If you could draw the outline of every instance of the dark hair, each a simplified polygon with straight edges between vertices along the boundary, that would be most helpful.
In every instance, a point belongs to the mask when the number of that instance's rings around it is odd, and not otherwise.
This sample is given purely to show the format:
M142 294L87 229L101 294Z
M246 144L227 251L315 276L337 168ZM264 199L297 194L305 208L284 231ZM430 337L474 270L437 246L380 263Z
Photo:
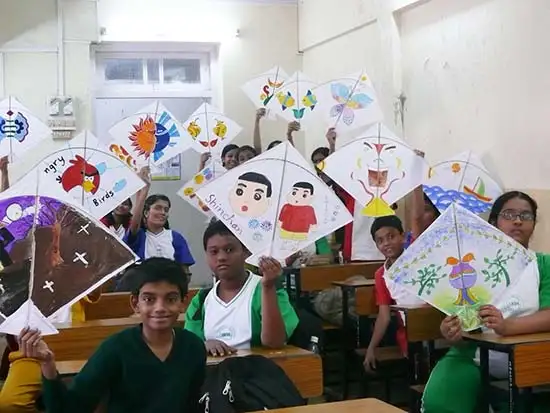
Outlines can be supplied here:
M210 222L205 231L203 235L203 246L205 251L207 247L208 240L214 236L218 235L223 236L232 236L238 239L221 220L216 220ZM245 248L243 244L242 244L239 239L239 243Z
M520 191L510 191L503 194L495 200L491 209L489 216L488 222L494 226L496 226L498 217L502 211L505 204L509 201L513 199L520 199L524 200L530 204L535 219L536 221L537 215L538 204L532 197L525 193Z
M239 148L239 146L235 144L228 144L222 149L221 156L222 160L224 159L228 152L229 152L236 149L238 150Z
M237 158L241 153L248 151L253 153L255 158L258 154L256 150L256 149L251 146L247 145L242 145L244 146L239 147L237 154Z
M265 185L267 188L266 192L266 196L267 198L271 197L272 193L272 185L270 181L265 175L254 172L246 172L238 177L239 180L247 181Z
M166 282L177 287L180 293L182 299L187 295L188 289L188 277L184 274L180 264L173 260L161 257L153 257L133 265L126 270L124 276L124 282L131 286L131 295L138 297L143 286L149 283Z
M146 229L146 219L145 215L150 209L152 205L159 201L164 201L168 203L169 208L171 207L171 203L169 198L165 195L161 194L156 194L152 195L149 195L144 204L144 207L142 221L142 225L141 225L143 229ZM164 226L165 229L170 229L169 223L167 219Z
M376 232L382 228L387 227L394 228L399 231L400 234L404 233L403 225L400 219L395 215L391 215L387 216L379 217L374 220L371 226L371 235L374 241Z
M431 200L426 193L423 192L423 196L425 204L429 205L433 210L435 218L437 219L441 214L439 210L434 204Z
M105 221L107 224L107 226L114 226L115 224L114 210L110 212L105 216ZM128 228L131 220L132 215L130 211L128 214L122 217L122 221L121 224L123 228ZM120 204L121 205L127 203L130 210L133 206L132 200L129 198Z
M272 141L267 147L267 150L269 150L278 145L282 143L282 141L280 140L276 140Z
M325 147L318 147L312 152L311 156L311 160L314 164L315 163L314 159L316 155L320 154L321 155L326 158L327 157L330 155L330 151L329 148Z
M293 188L299 188L306 189L310 191L310 192L312 196L314 192L314 188L312 184L308 182L298 182L293 185Z

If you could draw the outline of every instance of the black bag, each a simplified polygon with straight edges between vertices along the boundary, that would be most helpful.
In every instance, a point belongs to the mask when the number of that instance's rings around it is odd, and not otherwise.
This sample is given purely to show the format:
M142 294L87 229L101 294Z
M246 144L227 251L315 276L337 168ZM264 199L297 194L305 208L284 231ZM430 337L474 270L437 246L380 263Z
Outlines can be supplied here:
M199 403L206 413L240 413L267 410L305 405L304 401L296 387L279 366L271 360L262 356L252 355L245 357L235 357L226 359L219 364L208 369L207 377L203 386L203 395Z

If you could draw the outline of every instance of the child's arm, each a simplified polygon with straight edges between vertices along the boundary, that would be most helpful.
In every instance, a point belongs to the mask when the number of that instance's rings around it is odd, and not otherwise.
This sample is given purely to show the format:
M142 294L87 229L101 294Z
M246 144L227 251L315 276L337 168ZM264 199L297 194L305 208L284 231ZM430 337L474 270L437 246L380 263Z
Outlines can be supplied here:
M260 128L260 122L262 118L266 115L266 110L265 108L261 108L256 111L255 124L254 123L253 137L253 146L257 153L261 154L262 150L262 146Z
M367 370L374 370L376 367L375 350L378 346L384 337L387 329L390 323L391 317L390 305L379 305L378 312L373 333L365 356L364 365Z
M103 343L73 380L68 389L59 376L56 368L54 354L42 339L39 332L35 330L24 329L19 336L20 348L26 357L34 358L40 361L43 378L43 399L47 411L60 413L77 411L82 412L93 412L107 393L113 382L114 374L117 365L117 359L108 342Z
M8 157L6 156L1 158L0 159L0 166L1 180L0 191L4 191L8 189L10 185L9 181L8 162L9 164Z
M139 176L143 179L146 184L146 186L138 191L136 198L136 202L133 208L132 217L128 231L130 236L128 238L129 242L132 242L132 238L136 235L141 227L142 222L144 205L147 198L150 186L150 171L148 167L145 167L140 170Z
M293 147L294 146L295 146L293 135L294 132L300 131L301 126L299 122L295 121L288 123L287 134L287 139Z
M202 154L201 153L199 167L199 172L203 170L205 168L206 164L211 157L211 153L210 152L206 152Z
M293 319L291 314L287 314L287 324L282 312L289 312L288 306L281 308L279 304L279 298L276 284L278 279L282 272L281 264L276 259L269 257L264 257L260 259L259 266L262 276L261 307L261 318L262 322L261 337L262 345L271 348L282 348L290 334L287 334L287 328L289 333L293 331L297 324L297 319L296 314Z
M328 142L329 146L329 154L331 154L335 152L335 144L337 136L337 134L335 128L329 128L326 134L326 138Z

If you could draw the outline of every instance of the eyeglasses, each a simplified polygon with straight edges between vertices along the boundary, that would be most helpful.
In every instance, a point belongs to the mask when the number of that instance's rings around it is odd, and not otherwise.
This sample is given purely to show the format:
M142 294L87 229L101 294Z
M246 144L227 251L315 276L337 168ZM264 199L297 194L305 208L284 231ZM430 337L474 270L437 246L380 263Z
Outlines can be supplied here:
M505 220L510 221L514 221L518 219L523 222L531 222L535 220L535 216L532 212L528 211L524 211L520 212L509 210L505 210L507 211L503 211L498 215L501 217Z

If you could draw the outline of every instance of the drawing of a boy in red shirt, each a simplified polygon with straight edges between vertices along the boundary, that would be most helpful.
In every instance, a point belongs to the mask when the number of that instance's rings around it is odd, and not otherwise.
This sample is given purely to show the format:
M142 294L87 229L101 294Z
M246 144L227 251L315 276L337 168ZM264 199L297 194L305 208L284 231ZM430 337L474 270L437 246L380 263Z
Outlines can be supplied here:
M280 237L287 240L300 241L307 240L310 231L315 231L317 226L317 221L314 208L311 205L314 193L314 188L312 184L307 182L298 182L293 185L291 192L287 196L287 202L282 208L278 218L280 230Z

